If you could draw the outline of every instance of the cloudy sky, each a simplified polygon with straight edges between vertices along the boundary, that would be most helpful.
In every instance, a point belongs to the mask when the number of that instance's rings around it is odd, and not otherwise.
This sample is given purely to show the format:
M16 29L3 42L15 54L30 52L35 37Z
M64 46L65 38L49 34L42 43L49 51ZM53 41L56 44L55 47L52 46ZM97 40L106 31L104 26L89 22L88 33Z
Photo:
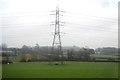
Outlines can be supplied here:
M61 11L65 11L65 13L60 12L63 16L60 17L60 21L65 22L64 26L60 26L61 30L62 45L65 46L76 46L83 47L87 46L91 48L104 47L117 47L118 45L118 4L119 0L0 0L0 32L1 30L0 36L1 38L0 43L5 43L10 47L22 47L22 45L34 46L37 42L40 46L51 46L53 38L54 26L49 24L55 21L55 16L49 14L55 14L52 11L56 9L56 5L58 4Z

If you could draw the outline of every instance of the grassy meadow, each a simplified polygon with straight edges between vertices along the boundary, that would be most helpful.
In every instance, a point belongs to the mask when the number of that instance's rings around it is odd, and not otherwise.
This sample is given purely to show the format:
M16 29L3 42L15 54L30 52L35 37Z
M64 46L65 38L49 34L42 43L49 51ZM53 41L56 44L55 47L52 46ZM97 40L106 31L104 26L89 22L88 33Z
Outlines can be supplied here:
M118 63L106 62L65 62L65 64L63 65L49 65L48 62L31 62L25 63L17 62L19 63L5 64L1 65L3 66L3 72L2 74L3 78L118 78Z

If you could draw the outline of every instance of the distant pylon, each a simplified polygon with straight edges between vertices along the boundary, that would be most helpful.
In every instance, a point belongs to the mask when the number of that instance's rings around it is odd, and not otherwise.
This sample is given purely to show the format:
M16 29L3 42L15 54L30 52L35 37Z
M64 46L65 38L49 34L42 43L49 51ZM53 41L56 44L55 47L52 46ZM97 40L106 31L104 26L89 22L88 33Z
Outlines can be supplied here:
M51 55L50 60L51 62L56 61L61 61L61 63L62 65L64 61L63 58L63 54L62 47L61 38L60 25L61 21L60 23L59 17L61 16L60 13L60 12L64 12L63 11L59 11L59 7L58 4L55 11L51 11L56 13L52 15L55 15L55 20L54 24L55 28L53 41L52 46Z

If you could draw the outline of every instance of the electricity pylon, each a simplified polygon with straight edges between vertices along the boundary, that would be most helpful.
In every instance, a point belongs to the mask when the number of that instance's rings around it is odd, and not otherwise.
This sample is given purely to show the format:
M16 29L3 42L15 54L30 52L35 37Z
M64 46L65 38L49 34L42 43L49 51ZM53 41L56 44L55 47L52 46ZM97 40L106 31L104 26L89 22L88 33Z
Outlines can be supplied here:
M55 28L53 41L52 46L52 48L50 56L50 61L52 62L57 61L61 61L61 63L62 65L64 61L63 58L63 53L62 49L61 36L60 27L61 25L59 24L64 22L60 22L59 18L61 17L59 16L63 16L59 13L61 12L65 12L64 11L60 11L58 5L57 6L55 11L51 11L56 13L51 15L55 15L55 20L54 24Z

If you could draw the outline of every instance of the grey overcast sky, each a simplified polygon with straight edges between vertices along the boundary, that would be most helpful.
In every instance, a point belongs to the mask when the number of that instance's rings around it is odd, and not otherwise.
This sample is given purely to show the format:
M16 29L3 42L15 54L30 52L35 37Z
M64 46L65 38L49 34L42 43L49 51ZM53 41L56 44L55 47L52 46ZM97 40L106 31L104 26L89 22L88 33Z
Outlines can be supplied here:
M0 36L1 38L0 43L5 43L10 47L22 47L22 45L34 46L37 42L40 46L51 46L53 38L54 26L49 23L55 21L55 16L49 14L52 14L51 10L52 11L56 9L56 5L59 4L60 11L61 10L66 12L64 13L60 13L64 15L60 17L60 21L66 22L63 27L62 25L61 28L61 32L65 34L61 34L62 41L62 45L65 46L76 46L83 47L87 46L91 48L104 47L117 47L118 45L118 4L119 0L0 0L0 32L1 30Z

